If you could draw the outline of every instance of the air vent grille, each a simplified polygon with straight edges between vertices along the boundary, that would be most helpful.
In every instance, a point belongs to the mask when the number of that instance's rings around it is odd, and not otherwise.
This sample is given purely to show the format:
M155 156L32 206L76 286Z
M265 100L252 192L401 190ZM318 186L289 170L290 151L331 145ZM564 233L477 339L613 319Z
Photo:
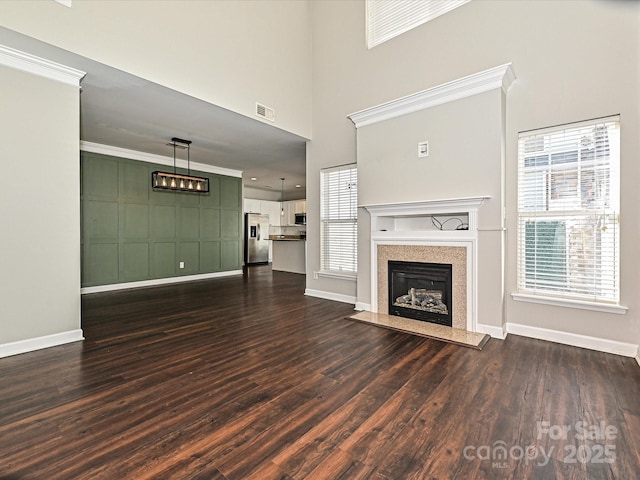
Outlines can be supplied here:
M259 103L256 103L256 115L264 119L268 120L272 122L275 121L275 112L273 108L271 108Z

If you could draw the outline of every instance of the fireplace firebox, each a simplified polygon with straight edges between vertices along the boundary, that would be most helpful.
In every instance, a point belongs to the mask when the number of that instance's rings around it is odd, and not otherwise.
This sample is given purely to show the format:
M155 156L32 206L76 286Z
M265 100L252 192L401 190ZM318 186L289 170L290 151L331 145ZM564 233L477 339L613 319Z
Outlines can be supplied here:
M418 262L390 261L388 263L389 314L452 327L452 264L446 264Z

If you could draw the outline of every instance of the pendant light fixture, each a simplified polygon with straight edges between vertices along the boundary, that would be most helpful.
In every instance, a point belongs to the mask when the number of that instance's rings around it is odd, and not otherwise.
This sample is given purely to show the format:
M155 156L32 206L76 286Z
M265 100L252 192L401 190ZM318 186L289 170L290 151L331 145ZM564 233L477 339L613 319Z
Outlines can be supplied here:
M173 145L173 156L174 164L173 173L168 172L154 171L152 174L152 188L155 190L165 190L195 193L209 193L209 178L193 176L190 173L190 149L191 141L173 137L169 145ZM187 150L187 175L178 174L176 171L176 148L182 148Z
M283 196L284 186L284 182L285 178L283 177L281 177L281 216L284 216L284 201Z

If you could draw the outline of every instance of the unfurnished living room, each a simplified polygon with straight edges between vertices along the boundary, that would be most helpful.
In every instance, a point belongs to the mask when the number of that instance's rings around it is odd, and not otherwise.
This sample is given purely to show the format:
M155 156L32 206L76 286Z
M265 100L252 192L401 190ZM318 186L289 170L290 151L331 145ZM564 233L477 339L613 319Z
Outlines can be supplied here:
M617 0L150 0L6 0L0 3L0 150L3 160L0 315L0 480L66 479L633 479L640 470L640 263L638 255L640 188L640 2Z

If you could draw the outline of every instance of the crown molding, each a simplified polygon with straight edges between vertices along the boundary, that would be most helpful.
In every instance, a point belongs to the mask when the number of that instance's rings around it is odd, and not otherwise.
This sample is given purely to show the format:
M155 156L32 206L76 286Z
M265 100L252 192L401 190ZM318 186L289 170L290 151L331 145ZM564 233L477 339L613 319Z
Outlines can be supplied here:
M357 128L411 113L499 88L506 93L516 78L511 62L503 65L457 79L423 91L353 113L347 116Z
M174 163L173 157L169 157L143 152L107 145L83 141L80 141L80 150L85 152L94 153L124 158L173 167ZM210 165L196 162L190 162L190 169L205 172L240 178L242 177L242 171L220 167ZM176 166L182 168L187 168L187 161L182 159L176 159Z
M23 52L11 48L0 44L0 64L26 72L57 81L76 87L80 87L80 81L86 74L85 72Z

